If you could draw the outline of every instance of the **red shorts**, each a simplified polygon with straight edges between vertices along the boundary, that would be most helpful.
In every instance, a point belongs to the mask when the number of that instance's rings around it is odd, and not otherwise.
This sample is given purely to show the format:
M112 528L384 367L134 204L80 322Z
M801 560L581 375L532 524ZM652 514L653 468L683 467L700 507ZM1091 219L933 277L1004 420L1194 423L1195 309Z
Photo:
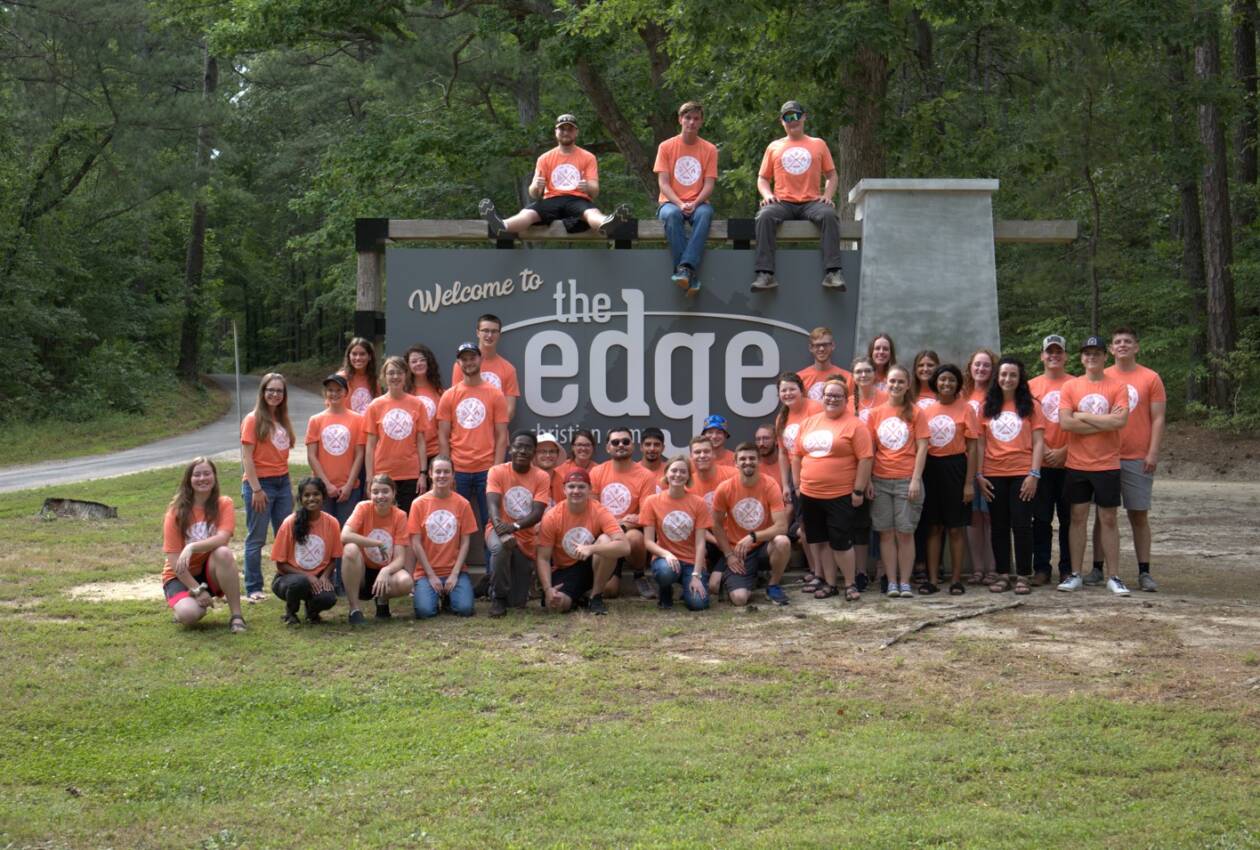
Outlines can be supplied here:
M168 607L173 608L181 600L190 596L189 589L176 577L164 583L163 588ZM222 590L218 585L210 571L206 569L201 576L193 576L206 582L210 589L211 594L216 597L222 598L224 595Z

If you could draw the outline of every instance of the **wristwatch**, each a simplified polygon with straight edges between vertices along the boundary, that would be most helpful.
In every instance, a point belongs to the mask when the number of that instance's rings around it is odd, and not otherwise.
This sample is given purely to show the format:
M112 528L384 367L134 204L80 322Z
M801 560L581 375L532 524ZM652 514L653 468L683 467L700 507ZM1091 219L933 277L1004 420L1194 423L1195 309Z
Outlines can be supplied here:
M512 524L515 531L520 531L521 529L519 522L514 521Z
M201 582L196 587L192 589L191 593L194 597L204 593L209 593L210 591L209 586L205 582Z

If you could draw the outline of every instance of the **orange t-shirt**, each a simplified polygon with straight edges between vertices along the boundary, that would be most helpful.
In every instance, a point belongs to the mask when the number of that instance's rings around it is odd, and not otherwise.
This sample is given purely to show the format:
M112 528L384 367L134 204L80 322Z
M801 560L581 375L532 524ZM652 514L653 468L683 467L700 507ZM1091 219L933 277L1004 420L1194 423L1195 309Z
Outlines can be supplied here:
M847 398L851 399L855 389L855 384L852 374L839 366L832 365L829 369L823 370L818 369L814 363L796 372L803 381L808 398L821 404L823 389L827 379L836 376L842 378L846 386Z
M478 527L469 501L453 490L446 498L439 498L434 491L430 490L412 502L408 515L406 529L409 535L421 534L421 545L436 575L444 578L449 576L454 568L464 536L474 534ZM412 577L418 581L427 575L418 558Z
M783 484L782 479L782 472L777 457L773 460L767 461L764 457L760 457L758 469L761 474L770 478L782 489Z
M693 467L691 483L687 488L688 493L701 497L711 510L717 488L725 481L732 477L738 476L738 470L733 467L719 465L715 463L709 472L707 476L702 477L701 473Z
M308 574L320 574L327 570L333 559L341 556L343 552L340 536L341 529L335 517L321 511L317 519L311 523L305 542L296 542L293 529L295 517L291 515L285 519L275 537L270 555L272 562L286 564Z
M346 377L349 390L347 396L346 405L355 412L363 416L374 397L367 375L363 374L348 375L343 371L338 372Z
M508 423L507 406L503 393L488 383L471 386L460 383L445 391L438 405L438 420L450 423L450 451L456 472L478 472L487 470L496 463L495 450L496 425Z
M253 446L253 459L256 472L259 478L281 476L289 474L288 459L291 446L291 436L280 422L275 422L268 437L261 442L257 441L255 435L255 414L251 412L245 416L241 423L240 436L242 446L249 445ZM241 480L246 480L244 473Z
M644 526L656 528L656 543L684 563L694 564L696 557L695 537L697 528L704 529L712 528L713 523L711 511L702 498L689 492L680 499L674 499L667 490L646 499L641 510L641 519Z
M714 458L714 464L720 466L735 467L735 453L730 449L724 447L720 449L715 449L713 454Z
M1152 435L1151 416L1151 402L1166 402L1165 386L1157 372L1138 364L1133 372L1124 372L1114 365L1105 369L1106 375L1126 385L1130 411L1126 424L1121 430L1121 458L1125 460L1144 459L1149 449Z
M918 408L925 411L936 402L936 394L925 386L919 393L916 399L915 404Z
M537 160L535 175L544 177L546 181L544 199L562 195L580 197L591 200L588 194L577 189L580 180L598 180L598 168L595 156L588 151L575 145L570 153L566 153L558 146L541 155Z
M1059 413L1068 410L1100 415L1110 414L1114 407L1128 404L1127 386L1124 382L1107 377L1097 382L1091 381L1086 375L1069 381L1060 389ZM1082 471L1106 471L1120 468L1121 450L1121 430L1115 430L1089 434L1068 433L1066 468Z
M540 502L545 506L550 504L551 497L549 475L544 471L532 466L523 474L517 473L510 462L493 466L488 473L487 492L500 495L501 516L511 521L522 521L532 512L534 501ZM520 551L528 558L533 559L537 524L513 533Z
M981 416L987 394L987 390L982 390L976 389L968 398L967 403L971 406L977 417Z
M308 455L313 452L317 457L324 471L339 489L349 483L349 473L353 464L356 447L366 445L366 434L364 417L349 410L339 414L326 410L311 417L308 423L304 442L308 447L315 446L313 450L308 448Z
M370 567L378 569L388 565L393 558L393 546L407 546L409 539L407 528L407 514L394 505L382 518L371 501L363 501L358 504L346 522L345 529L373 539L379 545L363 548L365 559Z
M888 396L887 392L883 390L876 390L874 396L868 399L857 399L857 409L856 414L864 423L869 422L872 411L882 406L887 402Z
M669 174L671 188L682 202L694 201L699 195L707 179L716 179L718 154L716 146L703 139L699 139L693 144L686 144L680 134L659 144L653 172ZM669 200L664 194L660 194L657 202L663 204Z
M173 564L186 545L204 540L222 531L232 534L235 528L235 514L232 498L221 495L218 500L218 515L214 526L206 525L204 507L193 506L191 522L186 532L181 535L175 512L169 509L166 513L163 526L163 552L171 556L163 570L161 580L163 584L177 577L173 569ZM189 571L195 577L204 573L205 567L211 553L207 552L193 555L190 560Z
M396 480L410 480L419 478L421 461L417 444L417 435L423 433L427 425L427 417L423 404L414 396L406 394L397 400L385 395L373 400L365 416L367 434L377 436L373 459L373 474L386 473Z
M780 450L790 455L795 448L802 423L807 419L824 411L820 402L806 398L796 412L789 409L782 431L779 436Z
M610 460L596 466L590 473L592 481L592 494L619 522L625 515L636 515L640 512L642 500L656 492L656 477L639 465L632 462L628 473L619 473L615 467L615 462Z
M981 417L980 424L985 440L984 455L981 464L982 473L986 476L1026 476L1032 468L1033 450L1033 431L1045 429L1045 420L1039 405L1034 402L1032 414L1028 419L1021 418L1016 411L1014 401L1007 401L1003 405L1001 414L994 418Z
M873 457L872 433L860 418L847 413L837 418L829 418L826 413L819 413L802 422L800 436L792 454L802 457L800 492L812 498L827 499L842 497L853 492L859 460Z
M786 511L781 489L773 480L759 473L751 487L745 485L741 474L722 483L716 490L713 505L713 512L725 514L722 526L729 542L733 545L750 532L756 532L773 525L773 513Z
M1074 378L1071 374L1065 374L1063 378L1056 381L1044 374L1029 380L1029 388L1041 411L1046 423L1044 438L1046 448L1061 449L1067 444L1068 434L1061 429L1059 416L1060 396L1063 385Z
M424 430L426 450L426 454L431 457L437 454L438 450L437 419L437 409L440 398L440 394L427 385L417 387L412 394L420 402L424 409L427 417L427 424Z
M786 137L775 140L766 148L758 175L771 181L775 196L782 202L800 203L818 200L821 196L820 184L824 175L837 170L826 142L816 137L805 136L799 142Z
M871 433L874 450L873 475L883 479L909 479L913 474L917 449L917 440L929 438L929 428L923 411L913 406L913 421L908 423L900 417L900 409L886 404L872 410L867 423Z
M538 545L552 548L551 561L555 568L565 568L577 563L576 546L595 543L600 534L614 535L621 532L621 527L609 511L593 499L589 500L584 511L579 514L570 510L567 498L547 511L541 521Z
M484 382L499 390L505 396L519 398L520 394L516 370L512 364L504 358L496 354L492 356L483 356L480 373ZM463 374L458 361L453 366L451 381L451 387L463 384Z
M933 400L930 406L922 412L927 423L929 444L928 454L932 457L947 457L965 453L967 439L979 439L978 419L975 413L969 405L956 397L952 404L944 405L938 400Z

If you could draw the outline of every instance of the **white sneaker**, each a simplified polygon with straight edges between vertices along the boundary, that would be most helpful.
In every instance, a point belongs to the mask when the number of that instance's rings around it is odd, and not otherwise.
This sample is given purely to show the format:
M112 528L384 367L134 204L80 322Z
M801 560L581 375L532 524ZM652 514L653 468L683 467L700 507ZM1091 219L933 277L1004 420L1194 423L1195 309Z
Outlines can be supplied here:
M899 585L899 596L902 598L913 598L914 594L911 585L907 583L903 583Z
M1071 592L1080 589L1083 585L1082 577L1077 573L1072 573L1069 577L1058 584L1057 589L1064 592Z
M898 583L892 582L888 582L887 598L900 598L900 587Z
M1106 586L1109 591L1118 596L1129 596L1130 592L1120 578L1116 576L1113 576L1107 580Z

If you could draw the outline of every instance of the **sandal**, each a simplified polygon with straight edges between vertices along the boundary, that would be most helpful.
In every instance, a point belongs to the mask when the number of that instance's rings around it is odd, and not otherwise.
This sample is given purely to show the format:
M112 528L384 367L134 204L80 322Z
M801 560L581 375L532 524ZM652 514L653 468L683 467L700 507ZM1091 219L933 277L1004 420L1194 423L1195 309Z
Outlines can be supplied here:
M1012 585L1009 575L1000 575L997 580L989 585L990 592L995 593L1001 593L1010 590Z
M824 599L839 595L839 590L834 586L827 584L825 581L820 584L814 595L814 599Z
M851 602L860 601L861 597L861 592L855 583L847 587L845 591L845 600Z
M950 584L949 591L950 595L964 595L966 592L966 587L961 581L957 581Z
M229 631L233 634L240 634L247 631L247 627L244 618L239 615L235 615L229 618Z
M816 576L812 576L805 581L801 589L801 592L806 593L814 593L825 582Z
M1031 588L1026 577L1020 576L1015 579L1013 589L1014 594L1019 595L1026 595L1031 593Z
M924 581L919 587L917 592L921 595L931 595L939 592L939 587L930 581Z
M968 580L969 584L975 585L986 584L986 575L981 572L973 572Z

